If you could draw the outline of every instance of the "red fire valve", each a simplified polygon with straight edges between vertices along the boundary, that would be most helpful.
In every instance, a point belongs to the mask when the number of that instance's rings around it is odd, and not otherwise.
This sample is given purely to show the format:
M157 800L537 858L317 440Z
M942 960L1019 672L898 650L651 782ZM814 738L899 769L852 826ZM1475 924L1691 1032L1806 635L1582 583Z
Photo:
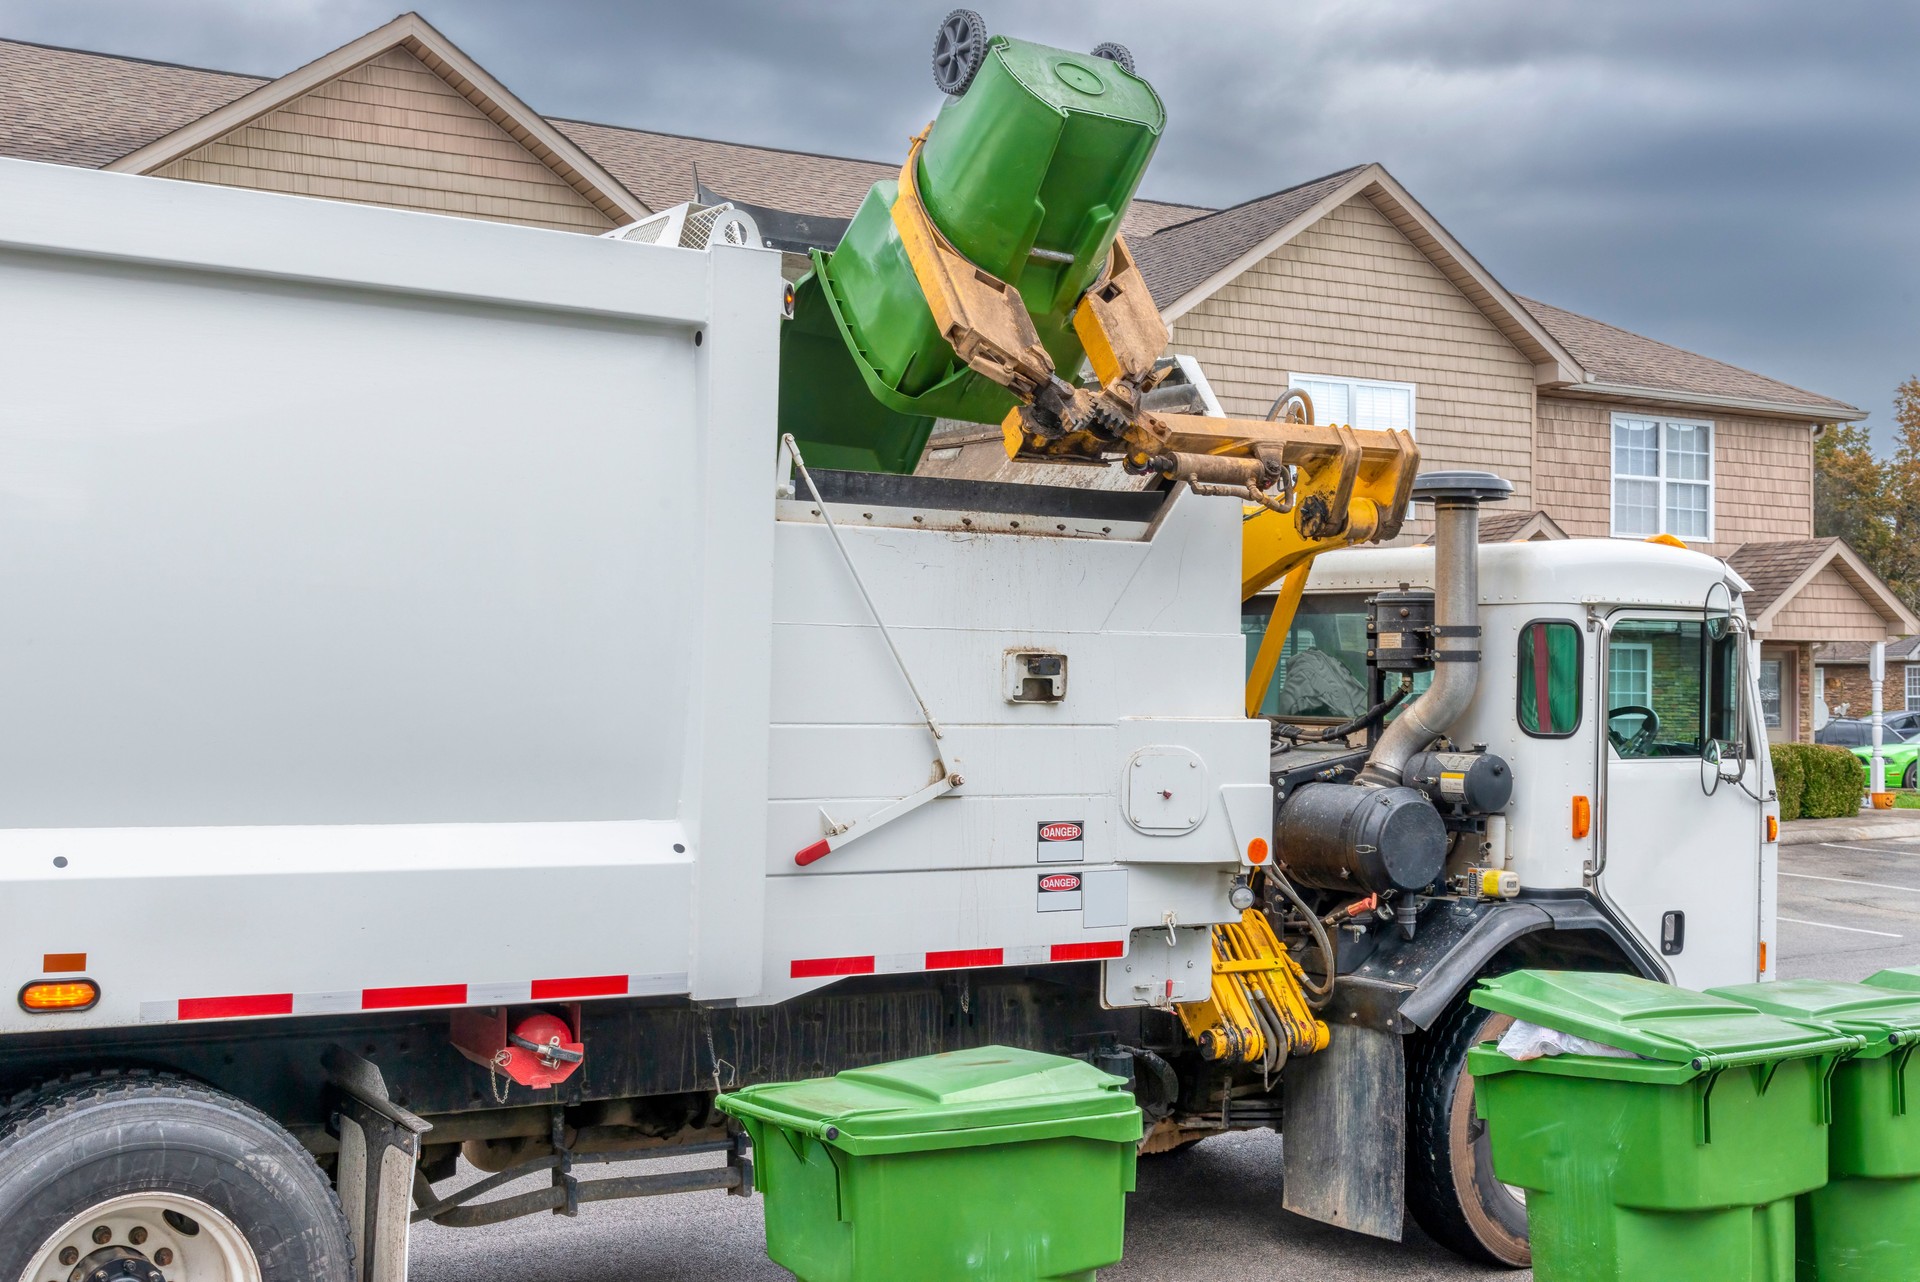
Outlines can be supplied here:
M462 1011L454 1017L453 1043L466 1057L489 1068L521 1086L537 1089L550 1087L568 1079L584 1061L584 1044L574 1039L574 1033L564 1018L541 1011L523 1017L509 1029L505 1012L497 1009Z

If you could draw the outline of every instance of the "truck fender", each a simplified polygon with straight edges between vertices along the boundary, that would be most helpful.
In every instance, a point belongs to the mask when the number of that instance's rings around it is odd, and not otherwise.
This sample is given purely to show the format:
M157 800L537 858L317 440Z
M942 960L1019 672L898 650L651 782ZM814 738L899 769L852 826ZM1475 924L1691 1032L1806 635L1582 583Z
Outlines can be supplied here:
M1429 1029L1454 1000L1502 950L1525 936L1541 933L1595 932L1613 946L1642 977L1666 983L1671 977L1638 936L1611 914L1602 903L1582 891L1559 895L1542 895L1520 901L1493 904L1458 941L1446 941L1445 951L1435 957L1409 995L1398 1005L1397 1022L1401 1032Z

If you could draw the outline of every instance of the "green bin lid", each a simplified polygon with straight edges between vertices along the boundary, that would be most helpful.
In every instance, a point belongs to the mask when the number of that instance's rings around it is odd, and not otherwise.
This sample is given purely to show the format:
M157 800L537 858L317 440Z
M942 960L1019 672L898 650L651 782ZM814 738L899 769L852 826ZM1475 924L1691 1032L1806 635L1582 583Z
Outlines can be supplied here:
M1863 981L1866 985L1878 988L1906 992L1920 993L1920 966L1885 969Z
M1014 1048L992 1046L849 1070L828 1078L752 1086L720 1097L716 1106L730 1114L806 1134L856 1156L1019 1142L1070 1136L1133 1144L1142 1134L1141 1114L1123 1079L1101 1071L1083 1061Z
M1469 998L1473 1004L1562 1032L1572 1033L1662 1063L1684 1065L1696 1073L1745 1064L1755 1064L1858 1049L1861 1039L1818 1024L1782 1019L1737 1002L1631 976L1611 973L1525 970L1483 980ZM1597 1065L1622 1065L1630 1062L1589 1057L1581 1061Z
M1711 993L1782 1018L1817 1021L1866 1038L1860 1057L1879 1058L1897 1048L1920 1042L1920 983L1911 994L1861 984L1813 979L1791 979L1713 989Z

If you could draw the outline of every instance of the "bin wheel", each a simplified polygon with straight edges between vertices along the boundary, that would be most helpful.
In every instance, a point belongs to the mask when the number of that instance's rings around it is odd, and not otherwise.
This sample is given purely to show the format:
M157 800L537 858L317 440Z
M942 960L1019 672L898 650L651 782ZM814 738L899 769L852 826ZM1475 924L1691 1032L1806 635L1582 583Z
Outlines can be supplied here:
M1095 47L1091 52L1093 56L1113 61L1130 74L1135 73L1135 61L1129 49L1124 45L1114 42L1103 42Z
M1425 1034L1408 1045L1407 1206L1416 1222L1435 1241L1467 1259L1518 1268L1532 1264L1525 1205L1520 1192L1500 1183L1494 1176L1486 1128L1475 1115L1473 1080L1465 1065L1468 1049L1501 1033L1513 1018L1471 1006L1462 998Z
M986 59L988 35L984 21L978 13L970 9L956 9L949 13L938 28L932 56L932 67L935 84L941 93L952 96L964 95Z
M153 1073L97 1073L55 1083L17 1096L0 1122L0 1261L25 1270L4 1282L73 1277L133 1282L351 1282L348 1229L339 1202L313 1158L284 1129L248 1105L204 1087Z

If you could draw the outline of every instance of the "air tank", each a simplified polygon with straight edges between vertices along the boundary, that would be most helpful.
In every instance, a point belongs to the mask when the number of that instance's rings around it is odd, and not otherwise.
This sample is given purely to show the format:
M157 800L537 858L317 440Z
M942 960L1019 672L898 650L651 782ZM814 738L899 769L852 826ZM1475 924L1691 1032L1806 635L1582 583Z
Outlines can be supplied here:
M1098 276L1163 129L1164 109L1153 89L1119 60L1125 51L1103 45L1103 55L1063 50L998 36L986 41L983 28L956 87L934 120L918 158L918 184L931 221L958 251L977 266L1018 288L1042 340L1062 373L1071 378L1084 356L1069 319L1079 297ZM865 470L912 471L935 417L996 424L1014 407L1012 395L961 364L937 328L891 216L900 184L890 178L873 186L832 255L814 253L814 270L796 286L795 314L783 334L780 411L782 430L796 435L811 464ZM959 10L947 23L973 17Z

